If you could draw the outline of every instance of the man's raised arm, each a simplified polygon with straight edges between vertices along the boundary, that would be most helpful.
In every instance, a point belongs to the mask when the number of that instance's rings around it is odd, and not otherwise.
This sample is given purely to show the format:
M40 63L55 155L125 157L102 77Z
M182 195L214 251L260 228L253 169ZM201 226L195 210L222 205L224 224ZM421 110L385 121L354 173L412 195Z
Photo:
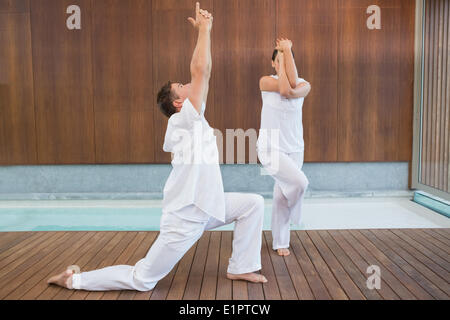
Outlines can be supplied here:
M212 62L211 59L211 41L210 34L212 26L212 22L213 18L211 14L205 10L200 9L198 1L196 4L196 16L195 21L192 17L187 18L198 32L198 37L197 42L190 65L191 75L191 89L189 93L188 98L199 113L201 112L202 103L206 98L209 86L209 82L211 71Z
M286 68L284 60L286 59L283 52L280 52L279 55L280 60L279 75L279 79L278 79L280 94L284 97L288 99L292 99L296 98L305 97L310 93L311 87L309 83L305 81L300 83L293 88L291 86L288 79Z
M285 63L285 67L286 75L288 79L290 85L292 89L296 88L297 84L298 73L293 55L292 50L292 42L291 40L282 38L277 40L277 48L283 52L284 53Z

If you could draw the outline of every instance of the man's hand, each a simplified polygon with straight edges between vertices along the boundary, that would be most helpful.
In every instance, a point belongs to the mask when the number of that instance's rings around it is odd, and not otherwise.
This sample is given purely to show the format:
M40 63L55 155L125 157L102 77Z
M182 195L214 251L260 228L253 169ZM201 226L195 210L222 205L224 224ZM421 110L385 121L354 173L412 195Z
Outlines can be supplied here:
M284 38L281 38L277 39L277 50L285 55L284 59L285 63L285 69L289 84L292 89L296 87L296 83L298 76L298 74L293 55L292 48L292 41L288 39Z
M191 22L191 23L195 29L205 28L209 31L211 30L212 26L213 17L212 16L207 10L200 9L200 5L198 1L196 4L196 15L195 20L191 17L188 18L189 22Z
M288 39L282 38L278 39L277 38L276 45L277 43L276 49L280 51L281 52L286 52L291 50L292 48L292 41Z

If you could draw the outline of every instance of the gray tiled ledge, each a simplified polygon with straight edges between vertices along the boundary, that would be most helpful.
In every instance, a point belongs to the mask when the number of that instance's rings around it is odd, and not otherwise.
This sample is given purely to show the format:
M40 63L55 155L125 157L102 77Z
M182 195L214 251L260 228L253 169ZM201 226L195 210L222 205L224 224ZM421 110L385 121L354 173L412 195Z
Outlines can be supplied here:
M162 193L4 193L0 195L0 201L7 200L162 200ZM390 198L397 197L404 197L413 198L414 192L412 191L385 190L387 191L369 191L325 192L314 192L308 191L304 198L354 198L359 197L363 198L376 197ZM260 194L267 199L272 199L272 192L262 192L252 191L259 194Z
M47 165L43 166L0 166L0 200L17 199L161 199L164 184L171 170L171 165ZM408 189L408 163L401 162L389 163L372 163L306 163L303 169L310 182L307 197L374 196L404 196L412 194ZM273 186L273 177L260 175L260 167L256 165L221 165L224 187L226 192L254 192L259 193L266 197L271 197Z

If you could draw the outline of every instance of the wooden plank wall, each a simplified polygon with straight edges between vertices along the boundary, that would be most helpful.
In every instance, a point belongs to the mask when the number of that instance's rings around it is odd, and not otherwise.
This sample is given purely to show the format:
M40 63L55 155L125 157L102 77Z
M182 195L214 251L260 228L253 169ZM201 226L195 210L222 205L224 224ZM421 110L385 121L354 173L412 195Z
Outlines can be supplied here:
M214 100L214 109L212 117L214 121L211 125L221 131L224 137L224 160L231 159L238 164L249 160L238 157L236 145L234 147L234 156L230 157L228 153L232 151L227 146L226 129L239 128L245 130L254 128L258 130L260 125L261 101L259 87L259 80L261 75L272 73L271 58L275 36L275 14L276 6L273 0L237 0L219 1L215 0L214 5L215 18L213 45L214 49L214 85L215 89ZM255 138L250 148L256 150L256 143Z
M189 64L197 37L185 18L193 14L194 0L0 0L0 165L29 164L65 164L170 163L170 155L161 151L167 120L158 110L155 101L158 90L168 80L189 82ZM414 59L414 0L202 0L201 5L215 15L212 37L213 70L206 114L211 126L226 134L225 129L259 129L262 102L257 81L263 75L272 74L271 56L275 38L281 36L292 38L300 76L311 82L313 88L304 105L305 160L309 162L411 161ZM81 7L82 30L67 30L66 25L66 8L73 4ZM366 27L367 7L374 4L381 6L382 30L370 30ZM247 142L247 148L255 148L254 142Z
M341 161L341 156L338 152L338 68L338 7L341 1L331 0L312 1L306 0L278 1L277 20L277 34L282 35L292 40L294 44L294 52L297 66L300 76L310 82L313 89L304 103L303 114L305 149L305 160L310 161ZM365 24L361 24L361 28L365 28Z
M0 0L0 164L31 163L37 163L35 119L33 88L32 56L29 0L12 1Z
M364 161L411 160L413 97L413 88L414 73L413 68L414 62L412 53L414 45L414 15L415 5L413 1L399 1L385 0L376 2L382 9L381 16L382 30L370 30L362 27L368 18L362 12L374 2L370 0L340 0L338 11L341 18L338 22L339 53L338 100L338 156L340 161L354 161L355 158Z
M425 6L424 47L423 92L422 125L421 130L422 134L421 166L420 182L431 187L444 191L449 192L449 186L450 130L449 126L450 110L450 2L445 0L427 0Z
M90 0L32 0L31 5L33 64L38 160L38 164L59 164L94 163L96 159L95 154L95 142L92 71L92 49L91 10L83 10L82 15L82 32L68 30L66 26L66 9L69 5L76 4L83 8L90 8Z
M153 117L154 131L147 133L153 137L153 144L154 148L152 150L155 155L154 163L169 163L171 158L170 154L162 152L162 147L164 140L165 132L167 125L167 119L159 110L154 101L160 88L170 80L176 82L186 83L190 82L190 63L196 42L195 34L187 21L187 17L193 17L193 8L195 8L195 0L182 1L176 0L152 0L152 4L153 56L153 97L150 103L153 109ZM209 120L213 127L211 111L215 109L214 104L214 84L210 82L210 88L208 98L208 106L206 116ZM214 12L212 0L204 0L200 3L204 9ZM217 18L214 19L215 24L217 24ZM216 25L213 31L216 32Z
M151 6L151 2L144 0L125 1L121 0L97 0L92 2L92 7L93 81L94 91L96 163L136 163L154 162L155 158L153 135L155 129L153 121L154 115L153 74L152 57L153 49L152 38L148 36L152 31Z

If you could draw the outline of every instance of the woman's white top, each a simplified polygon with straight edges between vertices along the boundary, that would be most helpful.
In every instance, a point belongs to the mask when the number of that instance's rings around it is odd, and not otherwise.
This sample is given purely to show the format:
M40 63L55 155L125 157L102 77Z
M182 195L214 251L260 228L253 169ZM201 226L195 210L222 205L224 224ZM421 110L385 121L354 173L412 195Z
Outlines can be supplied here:
M302 120L302 110L304 97L292 99L285 98L278 92L261 91L263 103L261 117L261 123L257 145L258 150L278 150L287 153L299 152L304 151L303 129ZM297 85L302 82L306 82L303 78L297 78ZM272 75L273 78L278 79L278 75Z
M225 218L225 198L221 173L219 163L219 155L213 128L210 127L204 116L206 106L204 102L200 114L195 108L190 101L186 98L180 111L169 118L163 146L163 151L173 153L172 163L173 168L166 182L163 192L163 212L172 212L193 204L206 214L224 222ZM203 222L204 216L197 219Z

